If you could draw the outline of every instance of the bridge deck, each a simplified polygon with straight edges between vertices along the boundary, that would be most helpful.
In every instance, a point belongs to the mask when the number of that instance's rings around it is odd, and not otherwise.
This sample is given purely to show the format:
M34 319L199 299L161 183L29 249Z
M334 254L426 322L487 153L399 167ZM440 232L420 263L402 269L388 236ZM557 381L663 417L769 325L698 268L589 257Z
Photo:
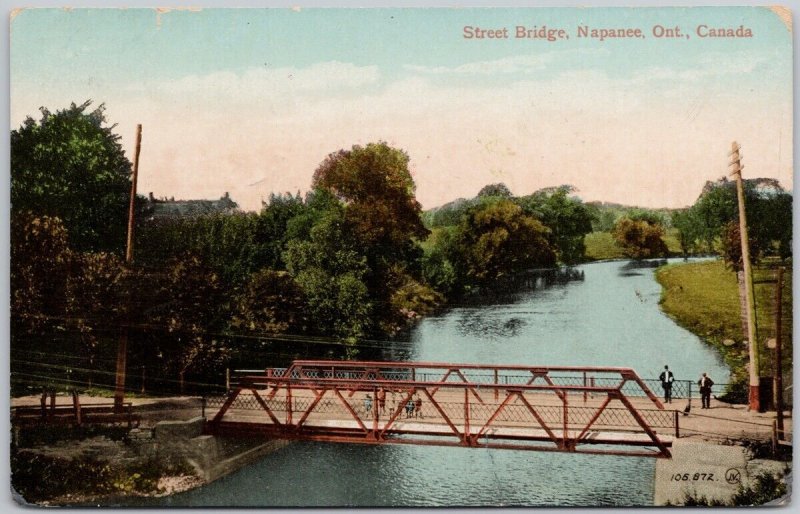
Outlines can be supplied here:
M675 412L666 410L632 370L617 368L600 371L619 374L618 378L601 387L585 385L557 385L547 376L547 368L535 368L529 381L521 384L472 383L456 369L449 369L439 381L421 381L385 378L390 373L377 371L374 363L367 363L362 372L357 370L358 363L348 363L346 372L335 369L341 362L327 364L332 368L323 374L317 368L312 375L300 370L281 370L279 377L272 374L245 376L228 397L211 401L208 406L215 415L208 428L219 433L259 433L290 438L344 442L461 445L471 447L510 448L667 457L677 422ZM639 397L626 393L632 382L643 391ZM394 374L405 363L384 363ZM621 447L650 447L651 451L625 449ZM611 450L600 449L596 445L610 445L618 447ZM379 403L377 399L379 392L384 392L386 401ZM531 384L539 377L546 383ZM452 381L453 373L464 379Z

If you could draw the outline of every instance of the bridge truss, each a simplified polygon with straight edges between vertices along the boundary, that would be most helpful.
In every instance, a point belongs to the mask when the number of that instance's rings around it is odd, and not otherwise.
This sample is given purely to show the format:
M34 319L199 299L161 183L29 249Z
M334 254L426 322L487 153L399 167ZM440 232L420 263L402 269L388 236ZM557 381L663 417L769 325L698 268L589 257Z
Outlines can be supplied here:
M219 408L207 425L208 432L224 435L261 435L292 439L371 444L417 444L659 457L670 457L671 436L657 433L677 431L677 413L666 409L632 368L507 366L408 362L369 362L297 360L288 368L271 368L261 371L239 371L228 396L208 399L208 408Z

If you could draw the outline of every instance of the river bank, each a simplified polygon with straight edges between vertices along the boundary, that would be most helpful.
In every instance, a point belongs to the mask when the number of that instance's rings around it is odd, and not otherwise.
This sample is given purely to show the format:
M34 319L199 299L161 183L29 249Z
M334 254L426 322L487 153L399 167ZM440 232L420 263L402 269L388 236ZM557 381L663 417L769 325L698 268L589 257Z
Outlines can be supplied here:
M747 384L748 347L742 343L743 335L738 287L735 273L727 269L722 259L712 261L671 264L656 270L656 279L662 287L660 306L665 313L683 327L697 335L719 353L731 370L731 383ZM774 284L766 282L772 278L773 272L765 267L755 269L756 283L757 332L762 359L761 375L771 375L773 370L772 353L764 344L767 338L774 338ZM782 298L782 310L783 316L782 337L785 359L783 369L790 377L792 368L792 274L790 268L784 274L784 284Z
M177 494L204 485L257 460L283 446L286 442L257 439L226 439L203 435L202 399L198 397L138 398L129 399L133 404L133 414L141 420L137 428L121 426L43 426L14 429L11 449L12 491L15 500L22 505L65 506L124 505L134 498L155 498ZM37 405L38 396L12 398L12 407ZM107 402L106 397L80 396L81 406ZM57 404L66 403L70 399L58 397Z

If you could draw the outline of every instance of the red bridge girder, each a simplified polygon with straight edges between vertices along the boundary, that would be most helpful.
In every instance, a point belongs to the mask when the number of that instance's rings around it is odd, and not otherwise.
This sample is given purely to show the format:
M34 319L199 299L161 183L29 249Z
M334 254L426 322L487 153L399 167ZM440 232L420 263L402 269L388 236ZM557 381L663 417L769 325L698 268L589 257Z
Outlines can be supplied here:
M659 436L651 424L666 428L673 428L673 413L664 410L661 403L632 369L615 367L509 366L414 362L385 362L297 360L288 368L270 368L258 372L246 371L237 373L235 384L208 425L209 432L221 434L261 434L283 438L371 444L423 444L662 457L670 457L668 437ZM613 448L597 448L606 444Z

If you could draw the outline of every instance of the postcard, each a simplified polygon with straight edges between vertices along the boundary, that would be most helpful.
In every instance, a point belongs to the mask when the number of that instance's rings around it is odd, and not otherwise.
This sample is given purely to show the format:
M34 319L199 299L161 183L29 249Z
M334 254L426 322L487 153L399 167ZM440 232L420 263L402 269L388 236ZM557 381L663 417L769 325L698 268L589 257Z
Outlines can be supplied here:
M603 507L788 505L792 473L793 14L785 7L529 8L164 8L30 8L10 11L10 485L18 505L128 507Z

